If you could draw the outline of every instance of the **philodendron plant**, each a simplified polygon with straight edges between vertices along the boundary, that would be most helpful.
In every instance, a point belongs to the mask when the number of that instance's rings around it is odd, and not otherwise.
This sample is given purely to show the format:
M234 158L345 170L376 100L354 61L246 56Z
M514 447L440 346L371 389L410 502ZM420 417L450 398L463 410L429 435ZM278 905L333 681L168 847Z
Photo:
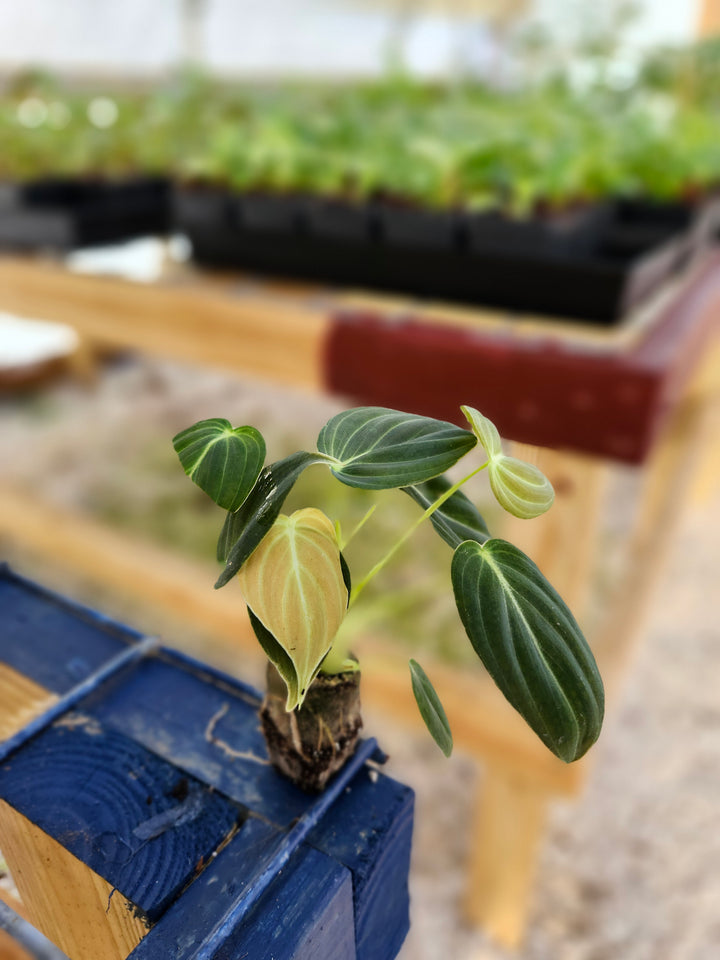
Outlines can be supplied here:
M260 432L251 426L234 427L225 419L205 419L178 434L173 442L186 473L227 513L218 544L218 560L225 564L215 588L237 580L259 642L269 660L268 693L260 716L273 763L304 787L318 790L353 750L359 731L358 664L347 649L341 627L347 611L418 526L427 519L452 551L450 578L460 618L473 648L502 692L549 749L567 763L580 758L599 737L605 697L595 660L570 610L530 558L511 543L492 537L480 513L460 488L484 469L498 503L516 517L531 519L548 510L555 496L551 485L537 467L504 454L497 428L474 408L462 407L470 430L439 420L378 407L360 407L337 414L320 430L316 452L301 451L264 467L266 445ZM324 465L343 485L370 490L399 489L419 505L419 517L392 548L354 585L342 552L347 543L338 524L314 506L281 515L284 500L302 473L312 465ZM420 664L410 659L410 681L422 717L439 747L449 756L452 749L452 732L437 694ZM445 472L478 447L481 461L454 483Z

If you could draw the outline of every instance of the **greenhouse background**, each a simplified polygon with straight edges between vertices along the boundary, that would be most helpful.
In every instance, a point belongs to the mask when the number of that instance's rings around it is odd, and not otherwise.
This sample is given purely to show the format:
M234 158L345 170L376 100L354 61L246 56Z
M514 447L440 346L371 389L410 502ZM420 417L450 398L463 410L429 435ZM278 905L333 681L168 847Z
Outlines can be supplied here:
M191 956L286 960L374 960L713 960L719 955L720 637L714 612L720 527L720 2L716 0L189 0L27 0L0 9L0 960L142 960L173 936ZM277 642L236 581L213 591L222 562L231 573L260 492L271 506L282 487L284 515L321 505L334 532L343 621L338 657L360 662L364 736L376 739L388 762L364 742L351 774L390 796L384 813L364 801L346 822L345 780L330 800L333 839L307 841L304 816L326 816L325 799L301 800L271 778L254 713L249 747L233 709L265 688L268 657L288 683ZM460 541L483 544L488 533L521 549L568 605L589 643L605 685L605 726L588 755L572 763L533 714L533 682L558 650L522 642L535 635L522 598L501 608L517 628L510 666L531 676L512 689L468 625L450 563ZM173 701L171 684L144 698L145 732L133 714L122 734L181 778L159 800L148 795L125 837L89 810L106 782L89 770L65 788L62 756L29 789L13 780L50 736L95 736L95 718L116 724L113 680L88 696L79 683L94 653L84 629L114 632L106 617L140 633L137 674L156 658L151 639L201 663L159 658L193 674L198 697ZM465 475L451 457L435 471L387 489L373 472L338 483L346 463L330 439L350 407L396 409L476 450L466 496L443 499ZM271 782L269 825L290 796L283 837L331 860L339 892L314 869L289 865L307 914L282 909L283 850L259 879L271 890L238 894L208 937L206 910L226 911L221 897L184 910L258 811L251 805ZM312 470L253 474L247 499L231 507L183 449L185 432L199 420L223 448L225 429L223 417L275 467L318 448ZM158 915L122 886L125 846L154 841L177 823L191 839L186 876L170 858L157 873L178 898ZM212 851L198 821L194 777L209 804L240 804L244 812ZM70 639L53 631L57 604L81 625ZM183 721L211 760L204 767L177 733ZM416 793L406 921L410 806L406 786ZM559 653L557 676L578 676ZM434 685L443 717L417 676ZM245 937L216 946L230 927Z

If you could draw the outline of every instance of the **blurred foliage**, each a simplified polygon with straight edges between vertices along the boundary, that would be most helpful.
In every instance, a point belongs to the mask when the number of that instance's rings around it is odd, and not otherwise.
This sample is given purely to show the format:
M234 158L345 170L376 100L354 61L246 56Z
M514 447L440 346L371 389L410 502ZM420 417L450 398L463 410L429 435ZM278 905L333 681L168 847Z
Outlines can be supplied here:
M580 204L611 195L642 195L665 199L689 199L713 189L719 180L720 41L709 41L687 49L654 53L628 75L600 60L580 85L570 69L546 73L535 85L503 92L463 80L444 85L424 83L399 75L356 85L287 84L279 86L231 87L190 72L149 93L126 92L100 96L64 89L44 74L25 75L9 87L0 103L0 180L24 181L48 175L106 177L165 172L187 182L219 185L236 190L298 192L356 200L377 198L434 207L499 208L519 214Z

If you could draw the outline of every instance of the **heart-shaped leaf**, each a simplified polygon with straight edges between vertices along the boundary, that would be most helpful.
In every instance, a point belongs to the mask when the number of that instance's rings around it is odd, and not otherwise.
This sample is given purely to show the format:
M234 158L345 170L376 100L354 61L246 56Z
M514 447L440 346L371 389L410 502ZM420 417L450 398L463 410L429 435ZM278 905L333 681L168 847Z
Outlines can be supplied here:
M488 472L491 489L501 506L512 515L522 519L531 519L541 515L551 507L554 501L554 490L551 483L537 466L513 457L502 455L490 461Z
M271 633L255 615L250 607L247 607L248 613L253 631L267 657L275 666L287 687L289 702L297 702L299 689L298 684L298 678L293 661Z
M252 489L262 468L266 452L265 442L261 434L254 427L246 426L235 428L225 419L215 418L201 421L177 434L173 439L173 444L186 474L221 507L233 511L241 505Z
M321 455L304 452L298 452L264 468L261 472L253 489L239 510L227 516L218 543L218 558L226 560L226 565L215 585L216 589L222 587L232 579L272 527L288 494L303 471L312 464L327 462L327 458Z
M410 668L412 688L421 715L431 735L447 758L451 755L453 747L452 733L442 704L433 686L422 667L412 658L409 662Z
M458 611L472 645L500 689L552 752L567 762L580 758L595 741L600 733L604 709L603 685L593 656L574 618L565 604L532 561L513 545L501 540L491 539L484 544L467 540L456 549L452 563L452 580Z
M379 407L359 407L341 413L330 420L322 430L318 439L318 450L335 460L331 470L337 478L347 485L369 489L388 489L421 483L444 472L472 448L477 442L474 434L447 422Z
M500 436L494 424L473 407L463 406L461 409L468 420L475 435L485 450L489 459L488 472L491 488L500 505L511 514L521 519L535 518L548 510L554 502L554 491L550 482L536 466L503 453Z
M348 594L333 524L322 512L314 508L305 508L287 516L281 515L239 572L238 578L245 602L291 660L297 677L297 688L288 686L287 710L291 710L302 704L307 690L331 646L346 613Z
M285 682L288 692L288 701L297 702L299 686L297 673L293 661L271 633L255 615L251 609L247 607L250 622L255 635L267 657L274 665ZM351 574L343 555L340 552L340 564L348 601L351 593Z
M445 542L455 549L463 541L472 539L482 543L489 539L490 535L483 518L475 506L462 491L457 490L429 517L432 525ZM446 477L441 475L422 484L402 488L424 511L452 486L451 481Z

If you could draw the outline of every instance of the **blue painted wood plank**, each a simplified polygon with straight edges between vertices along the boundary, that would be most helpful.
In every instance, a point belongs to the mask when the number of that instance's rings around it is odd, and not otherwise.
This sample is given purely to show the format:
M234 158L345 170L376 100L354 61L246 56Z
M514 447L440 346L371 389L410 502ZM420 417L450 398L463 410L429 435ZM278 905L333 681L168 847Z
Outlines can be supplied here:
M274 770L269 762L257 715L260 697L249 695L246 688L218 675L200 669L166 651L160 651L156 656L146 659L118 675L100 691L83 702L82 709L108 726L118 730L201 779L280 827L286 827L307 810L314 800Z
M355 933L351 876L349 872L331 859L310 848L303 847L298 850L276 881L241 924L228 934L223 945L212 956L211 960L237 960L241 958L264 960L356 960Z
M118 732L104 729L95 719L71 712L29 742L0 767L0 796L116 888L147 920L154 921L210 858L219 845L247 815L242 808Z
M60 778L50 792L55 813L44 814L39 800L34 821L50 816L49 833L67 838L67 847L107 879L148 916L165 924L163 913L201 861L206 862L229 823L243 818L245 808L270 822L264 825L275 838L254 866L255 885L238 896L224 918L223 934L252 935L241 919L264 903L269 910L280 882L291 881L290 864L313 855L322 869L351 874L358 960L391 960L397 953L408 928L407 874L412 827L412 792L380 774L350 771L352 778L336 800L331 792L318 799L302 793L268 766L257 717L260 696L245 685L172 651L158 650L148 657L143 649L141 661L123 668L80 703L85 720L63 719L31 741L0 770L0 795L4 794L8 775L23 803L32 809L32 796L42 796L41 786L54 778L54 763L60 758ZM104 829L103 817L85 831L76 829L74 801L85 782L114 795L117 785L136 774L135 766L160 785L167 801L119 819L120 834ZM183 828L204 824L210 831L179 843L180 863L174 863L165 888L132 890L132 875L152 875L146 867L148 848L169 836L180 839ZM59 599L38 589L24 592L32 614L27 621L42 624L41 608L55 609ZM318 927L334 924L337 943L348 922L316 890L314 904L324 913ZM81 651L89 649L108 628L102 618L83 620L90 628L82 637ZM324 960L321 944L309 926L297 941L307 942L307 960ZM106 741L90 771L91 749L78 749L82 736ZM198 960L214 958L218 945L212 938L189 955ZM167 800L168 784L179 777L188 785L186 797ZM249 842L258 822L250 818L226 849L243 837ZM68 775L63 757L81 753L76 775ZM208 868L188 888L180 904L209 877ZM280 924L276 952L290 939ZM315 889L314 872L305 868L308 891ZM68 744L69 731L73 732L72 750L57 750L58 743ZM103 769L110 753L119 767ZM230 806L213 812L211 800ZM328 959L345 960L345 954L327 954ZM306 957L306 953L286 953L295 960ZM0 589L13 579L0 575ZM145 760L129 762L138 750ZM262 927L262 910L252 923ZM307 891L299 883L294 898ZM79 818L93 820L81 807ZM131 789L134 806L143 806ZM67 802L55 803L62 790ZM202 822L201 805L209 820ZM72 621L64 628L72 633Z
M243 956L255 960L355 960L352 888L349 871L317 851L304 846L298 849L272 885L248 913L228 926L226 918L232 916L234 905L256 881L266 863L283 845L285 838L281 831L257 819L250 819L173 906L164 915L130 956L129 960L156 960L160 957L171 957L175 960L194 960L200 953L214 960L237 960Z
M6 565L0 568L0 660L52 692L64 694L100 667L103 663L140 638L141 634L43 588L12 572Z
M128 665L144 656L157 646L155 639L147 637L140 640L136 643L123 649L119 654L104 663L96 670L66 693L60 696L41 713L35 716L25 725L0 743L0 762L2 762L13 752L43 729L72 708L83 698L104 685L108 679Z
M412 839L414 800L413 791L379 772L366 769L357 775L309 835L308 842L348 868L353 875L357 952L357 960L388 960L396 956L409 930L409 905L408 880Z
M176 661L173 653L163 652L116 677L106 689L84 702L82 708L126 733L281 827L307 811L315 799L303 793L270 768L256 761L267 757L256 715L259 700L236 688L230 678L209 677L192 665ZM372 778L366 773L360 774L310 835L309 842L350 869L353 877L359 960L381 960L395 956L409 929L409 900L407 881L412 836L413 792L377 771ZM213 738L206 737L209 722L221 711L225 711L212 729Z
M281 827L307 811L315 799L297 790L274 770L256 761L267 756L255 713L260 700L234 688L233 680L206 676L190 664L178 663L172 653L163 652L116 677L106 689L83 703L83 709L121 730ZM359 774L308 839L315 847L352 870L359 956L363 960L381 960L395 956L409 929L409 897L407 887L413 818L413 792L377 771L372 780L367 773ZM212 729L213 738L206 737L209 722L222 710L226 710Z

